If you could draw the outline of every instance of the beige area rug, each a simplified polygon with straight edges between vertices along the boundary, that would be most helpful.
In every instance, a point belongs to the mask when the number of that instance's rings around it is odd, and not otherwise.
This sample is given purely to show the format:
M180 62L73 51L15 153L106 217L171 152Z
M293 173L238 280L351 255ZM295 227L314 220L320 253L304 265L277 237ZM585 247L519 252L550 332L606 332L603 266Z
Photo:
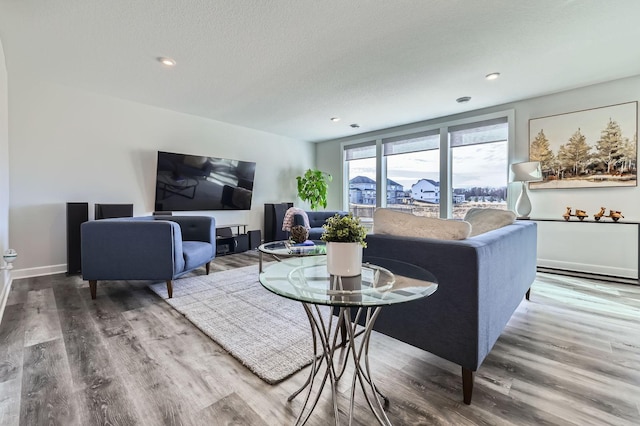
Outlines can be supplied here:
M275 384L285 379L309 364L313 357L311 332L307 316L301 303L275 295L262 287L258 280L258 269L257 265L200 276L174 280L172 299L167 298L166 284L164 282L150 285L151 289L260 378L270 384Z

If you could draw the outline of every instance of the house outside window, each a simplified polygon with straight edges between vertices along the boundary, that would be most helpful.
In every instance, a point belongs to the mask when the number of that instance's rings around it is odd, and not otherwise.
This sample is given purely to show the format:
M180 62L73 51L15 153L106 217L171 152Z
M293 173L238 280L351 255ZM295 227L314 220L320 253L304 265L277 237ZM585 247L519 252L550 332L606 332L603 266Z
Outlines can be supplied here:
M392 200L388 195L386 207L395 210L409 212L419 216L438 217L440 208L439 174L440 170L440 141L439 129L386 138L381 139L386 177L402 185L404 193L402 197L395 196Z
M361 218L361 222L370 229L372 228L373 218L373 214L376 204L377 191L376 190L376 175L377 171L376 162L376 148L375 141L371 141L349 146L344 152L345 166L345 180L348 184L347 193L348 211Z

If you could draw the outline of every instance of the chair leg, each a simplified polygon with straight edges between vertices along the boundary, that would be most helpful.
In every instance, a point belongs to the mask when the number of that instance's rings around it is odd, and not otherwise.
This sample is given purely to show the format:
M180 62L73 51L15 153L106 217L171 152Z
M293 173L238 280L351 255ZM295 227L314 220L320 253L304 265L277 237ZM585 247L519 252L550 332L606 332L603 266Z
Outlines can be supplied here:
M92 299L96 299L97 285L97 280L89 280L89 284L91 296Z
M205 267L206 271L206 275L209 275L210 271L210 266L211 262L207 262L209 263L206 263Z
M171 280L167 280L166 282L167 286L168 298L172 298L172 290L173 292L172 286L172 282Z
M472 396L474 380L474 376L475 372L462 366L463 393L463 400L465 404L470 405Z
M530 296L531 288L529 288L526 293L525 296L526 300L530 301L528 300L530 300Z

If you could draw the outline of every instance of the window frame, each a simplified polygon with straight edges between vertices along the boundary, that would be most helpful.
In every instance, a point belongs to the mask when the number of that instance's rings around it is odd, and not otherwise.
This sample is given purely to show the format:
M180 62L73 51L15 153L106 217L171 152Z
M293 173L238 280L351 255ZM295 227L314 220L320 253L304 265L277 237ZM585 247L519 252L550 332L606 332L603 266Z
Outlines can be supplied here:
M450 120L435 120L428 123L418 123L367 133L341 142L340 147L342 155L343 180L342 197L342 206L343 210L349 211L348 166L346 158L346 150L357 145L375 144L376 148L376 207L386 207L387 196L386 191L386 159L384 153L383 140L396 139L405 136L410 137L415 134L432 132L437 129L440 136L440 206L439 217L444 218L451 218L453 209L451 146L449 135L449 128L502 118L506 118L508 129L507 152L507 166L505 172L507 179L507 207L512 210L514 203L511 196L509 166L514 162L515 144L515 110L511 109L478 115L471 115L461 118Z

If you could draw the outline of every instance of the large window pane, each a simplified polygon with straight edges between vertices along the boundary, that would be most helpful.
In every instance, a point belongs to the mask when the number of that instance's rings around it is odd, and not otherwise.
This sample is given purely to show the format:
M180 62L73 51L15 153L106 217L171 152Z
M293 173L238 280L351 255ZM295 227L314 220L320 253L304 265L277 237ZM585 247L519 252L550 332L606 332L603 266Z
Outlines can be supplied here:
M373 221L373 212L376 206L376 146L370 143L362 145L346 148L345 152L345 156L347 168L348 194L348 203L349 211L361 218L361 222L366 226L371 228Z
M387 207L395 210L410 212L419 216L439 217L440 199L439 172L439 130L393 138L383 139L387 176L386 195Z
M450 137L452 160L453 218L463 218L469 209L474 207L507 209L508 159L508 125L505 118L466 125L450 129Z

